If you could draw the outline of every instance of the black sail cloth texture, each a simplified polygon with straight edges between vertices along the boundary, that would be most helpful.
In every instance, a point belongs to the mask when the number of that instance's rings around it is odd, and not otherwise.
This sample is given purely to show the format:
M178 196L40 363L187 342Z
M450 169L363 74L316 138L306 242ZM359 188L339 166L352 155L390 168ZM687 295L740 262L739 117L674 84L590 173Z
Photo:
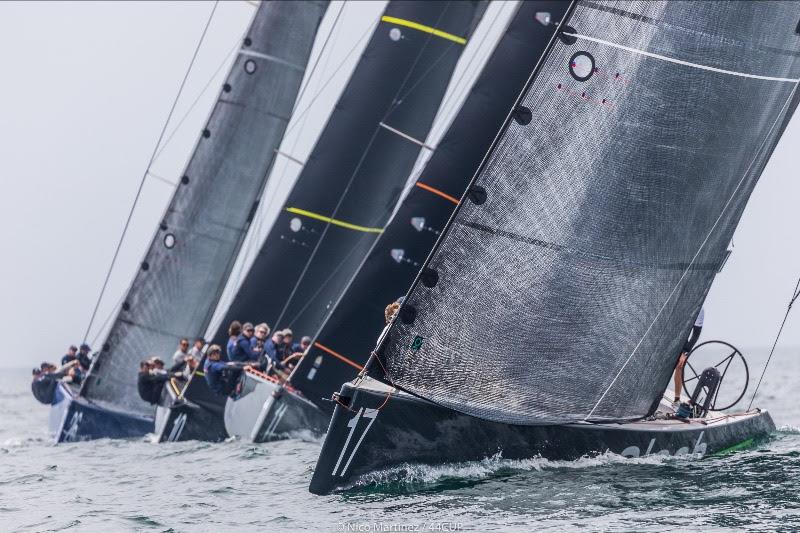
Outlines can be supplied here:
M321 408L330 411L335 405L327 399L341 384L353 378L374 348L378 332L384 327L384 307L406 293L421 265L429 253L509 112L509 105L520 93L556 28L556 24L544 25L536 20L537 13L549 13L552 20L560 20L570 2L549 0L522 2L495 48L467 98L420 175L371 251L315 340L314 344L295 370L291 378L292 385Z
M796 103L797 80L800 76L800 37L794 29L800 16L799 2L592 2L578 2L519 103L532 111L531 123L508 122L474 183L472 198L462 203L425 265L438 275L436 286L428 287L417 279L378 351L391 383L446 407L489 420L518 424L633 419L646 416L667 385L681 348L711 284L748 199Z
M424 2L390 1L325 127L231 305L215 337L220 342L227 338L226 328L232 320L268 323L271 327L291 327L296 336L315 334L391 215L426 138L461 53L485 9L485 2Z
M151 415L154 409L139 398L136 387L138 361L152 355L167 357L174 351L179 338L204 334L240 247L285 130L296 99L320 21L327 8L328 2L262 2L258 9L182 178L112 327L82 390L83 395L97 403L132 413Z

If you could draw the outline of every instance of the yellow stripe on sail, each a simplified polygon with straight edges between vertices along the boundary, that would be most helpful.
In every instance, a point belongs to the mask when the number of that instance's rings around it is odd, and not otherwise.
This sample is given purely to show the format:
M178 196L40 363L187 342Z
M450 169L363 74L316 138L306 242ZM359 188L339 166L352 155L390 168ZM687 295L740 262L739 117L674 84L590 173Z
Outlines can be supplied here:
M457 43L463 45L467 43L467 39L425 25L391 16L382 16L381 21L407 27L431 34Z
M335 219L305 210L292 207L288 207L285 211L295 214L311 218L332 224L337 226L356 231L371 233L383 233L383 228L379 228L367 227L353 224Z

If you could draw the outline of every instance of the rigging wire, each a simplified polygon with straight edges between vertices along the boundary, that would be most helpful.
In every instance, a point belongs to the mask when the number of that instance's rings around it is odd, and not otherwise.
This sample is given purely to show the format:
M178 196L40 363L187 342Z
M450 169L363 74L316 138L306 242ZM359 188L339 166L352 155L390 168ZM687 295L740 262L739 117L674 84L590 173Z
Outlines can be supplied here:
M88 325L83 338L84 344L88 337L97 314L101 302L120 251L123 242L128 230L134 212L140 197L150 169L155 159L160 144L165 134L167 127L172 116L198 54L219 3L219 0L216 0L212 8L189 65L179 87L178 92L173 102L148 163L140 181L134 200L130 209L121 235L117 245L96 302Z
M785 314L778 331L766 362L754 391L747 409L748 412L753 405L756 395L761 384L767 369L775 350L794 303L800 296L800 279L799 277L790 300Z

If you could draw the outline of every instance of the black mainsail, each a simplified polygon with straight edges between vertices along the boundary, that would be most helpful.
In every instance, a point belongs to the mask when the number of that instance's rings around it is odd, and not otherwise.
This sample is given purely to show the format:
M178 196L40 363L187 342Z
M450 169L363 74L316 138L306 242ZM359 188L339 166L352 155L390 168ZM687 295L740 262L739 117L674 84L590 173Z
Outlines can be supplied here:
M484 1L458 1L436 2L398 0L389 3L323 131L226 314L215 338L220 343L227 337L226 329L231 320L264 321L274 327L292 327L298 335L315 333L390 217L421 149L431 149L423 145L463 48L487 7Z
M327 399L344 382L353 378L367 359L375 344L376 334L384 325L383 309L386 305L405 294L491 144L509 111L509 103L519 95L556 28L554 21L560 20L570 2L560 0L521 2L464 103L424 169L396 212L391 222L375 243L368 256L317 336L313 345L292 374L291 383L320 408L330 412L335 405Z
M409 292L399 316L381 342L379 356L391 383L444 407L484 419L513 424L539 424L636 419L648 415L667 384L681 346L704 299L750 195L795 105L800 69L800 35L795 31L800 10L797 2L638 2L586 1L577 4L503 130Z
M329 2L308 2L264 2L260 4L203 132L144 259L82 389L81 395L100 406L136 415L152 416L153 408L138 397L135 379L138 361L152 354L165 355L173 352L177 338L204 334L249 225L273 163L301 84L319 24Z

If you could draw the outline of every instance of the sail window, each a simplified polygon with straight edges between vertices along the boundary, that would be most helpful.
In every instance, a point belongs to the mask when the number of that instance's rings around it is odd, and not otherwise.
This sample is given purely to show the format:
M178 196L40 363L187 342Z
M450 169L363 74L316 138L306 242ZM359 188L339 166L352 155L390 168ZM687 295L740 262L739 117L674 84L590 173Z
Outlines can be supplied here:
M389 31L389 36L392 41L399 41L402 37L402 33L400 29L395 27Z
M530 123L532 119L532 111L527 107L520 105L515 108L513 113L513 117L516 122L521 125L526 125Z
M167 234L166 234L163 240L164 245L167 249L171 249L175 246L176 242L175 234L169 233Z
M415 321L417 313L416 308L410 305L405 305L400 308L399 317L403 323L407 324L411 324Z
M438 282L439 278L438 272L432 268L427 267L422 270L421 275L421 280L424 286L431 288L435 287Z
M487 198L487 193L484 187L476 185L471 187L468 194L470 199L474 204L479 205L484 204Z
M251 74L252 75L256 70L256 66L257 68L255 61L251 59L248 59L244 64L244 69L247 74Z
M300 231L302 228L302 222L299 218L295 217L291 219L290 223L290 227L291 231L296 232Z
M425 224L426 220L424 217L412 217L411 220L411 224L417 231L421 231L425 228Z
M570 73L574 79L582 82L587 80L591 77L595 70L595 62L593 57L590 53L583 51L574 53L569 62L569 67Z

